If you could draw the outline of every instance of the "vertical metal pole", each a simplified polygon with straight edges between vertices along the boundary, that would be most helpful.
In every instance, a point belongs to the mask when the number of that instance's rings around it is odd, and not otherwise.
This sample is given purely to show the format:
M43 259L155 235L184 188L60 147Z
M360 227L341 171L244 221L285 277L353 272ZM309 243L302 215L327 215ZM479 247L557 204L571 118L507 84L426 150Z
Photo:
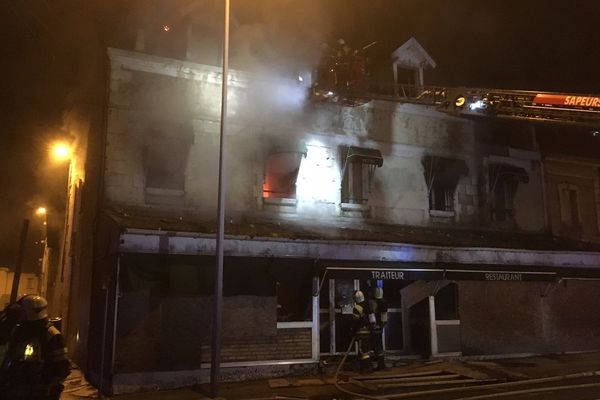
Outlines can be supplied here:
M330 342L329 351L331 355L335 355L336 351L336 327L335 320L336 322L335 299L335 279L329 279L329 321L330 325L329 328L330 338Z
M17 300L19 284L26 244L26 242L29 224L29 219L24 219L21 232L20 241L18 252L18 255L15 266L13 279L10 299L10 303L13 303Z
M319 292L317 292L317 296L313 295L312 300L312 328L311 332L312 346L312 358L315 362L319 360L320 352L320 340L319 336L320 332L320 301ZM319 288L319 279L316 275L313 279L313 287Z
M435 296L428 296L429 306L429 314L431 349L431 355L436 356L439 352L438 343L437 326L436 319L435 300Z
M212 324L211 370L211 393L212 397L217 397L219 392L219 377L221 357L221 335L223 284L223 257L224 225L225 197L224 192L225 188L224 159L224 140L226 123L227 105L228 67L229 41L229 22L230 0L225 0L224 27L223 52L222 81L221 116L220 127L219 166L218 193L218 222L216 244L216 268L214 290L214 310Z

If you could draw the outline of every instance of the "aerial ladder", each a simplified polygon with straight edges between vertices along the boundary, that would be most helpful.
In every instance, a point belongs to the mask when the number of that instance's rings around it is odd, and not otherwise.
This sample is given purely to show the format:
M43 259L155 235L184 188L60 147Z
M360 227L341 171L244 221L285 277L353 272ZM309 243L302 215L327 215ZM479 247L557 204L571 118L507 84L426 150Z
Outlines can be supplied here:
M469 88L425 87L417 93L413 90L397 89L393 95L370 96L376 98L425 104L435 106L439 111L462 117L474 118L481 117L491 117L515 120L523 120L535 122L546 122L586 126L600 129L600 95L592 95L497 89Z
M586 126L600 129L600 95L559 93L553 92L477 88L424 86L416 85L394 85L390 87L371 88L358 86L351 80L340 84L334 69L329 69L332 79L317 81L311 88L312 101L337 103L346 106L361 106L373 100L381 100L412 103L435 106L439 111L461 117L474 118L481 117L556 123Z

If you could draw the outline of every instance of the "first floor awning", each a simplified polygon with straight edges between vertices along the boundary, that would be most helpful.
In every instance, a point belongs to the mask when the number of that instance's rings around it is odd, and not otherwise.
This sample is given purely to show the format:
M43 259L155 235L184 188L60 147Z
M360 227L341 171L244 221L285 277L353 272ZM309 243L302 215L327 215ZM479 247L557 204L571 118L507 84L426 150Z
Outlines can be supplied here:
M386 280L448 280L459 281L463 280L478 281L511 282L528 281L553 282L562 279L600 279L600 269L580 268L576 270L572 268L564 269L553 267L527 266L521 265L512 266L488 264L475 265L471 264L445 263L427 263L372 261L321 261L321 279L336 278Z

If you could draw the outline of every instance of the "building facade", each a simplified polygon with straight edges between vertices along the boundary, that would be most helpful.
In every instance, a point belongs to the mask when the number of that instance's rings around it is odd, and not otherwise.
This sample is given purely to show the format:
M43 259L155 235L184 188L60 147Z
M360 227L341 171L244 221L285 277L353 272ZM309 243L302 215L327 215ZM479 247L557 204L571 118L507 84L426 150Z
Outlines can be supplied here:
M351 336L348 319L354 291L380 279L391 308L384 341L389 354L427 356L545 353L599 349L600 320L592 306L600 291L596 280L600 257L593 239L597 228L596 195L597 175L587 161L545 157L538 148L534 131L526 124L456 118L414 99L377 98L359 107L309 100L308 89L291 80L232 70L228 79L230 94L226 138L226 222L223 333L223 376L228 379L281 375L316 368L321 359L346 352ZM132 50L109 49L102 60L89 60L89 78L80 90L78 104L66 113L64 129L76 138L74 156L69 165L68 204L62 237L48 269L48 294L53 315L62 316L70 354L94 383L107 392L182 386L207 380L210 363L210 331L215 242L221 70L211 65L220 59L210 35L219 28L200 20L186 27L172 25L176 46L157 32L139 31ZM406 55L428 60L423 54Z
M386 348L391 353L428 356L554 352L598 349L600 342L592 330L600 324L589 302L600 290L594 280L600 260L593 244L554 238L548 233L556 207L547 194L553 165L543 162L529 126L458 119L415 101L374 100L357 107L308 101L306 88L286 79L269 80L233 70L228 79L230 90L226 151L227 179L223 343L223 369L226 379L285 374L317 367L321 358L345 352L351 337L348 318L353 291L381 279L392 310L386 333ZM106 391L121 392L143 388L181 386L207 380L210 348L211 298L214 266L217 166L221 71L211 66L124 50L108 49L108 91L104 128L85 158L97 161L78 184L90 203L73 200L66 254L71 254L70 301L68 328L71 352L83 362L89 377Z

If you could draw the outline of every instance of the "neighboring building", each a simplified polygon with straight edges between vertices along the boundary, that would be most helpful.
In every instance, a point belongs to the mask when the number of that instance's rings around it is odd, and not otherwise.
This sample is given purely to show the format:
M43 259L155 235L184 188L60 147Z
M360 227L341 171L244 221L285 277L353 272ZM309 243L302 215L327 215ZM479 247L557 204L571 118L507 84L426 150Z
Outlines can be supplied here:
M307 101L304 88L289 80L268 80L234 70L229 77L230 103L226 144L227 179L223 341L223 376L229 379L283 374L317 367L320 358L346 351L350 338L347 312L351 312L353 291L381 278L391 307L391 320L386 330L386 346L389 352L430 356L554 352L600 349L600 318L592 307L600 291L597 283L600 254L595 244L556 238L548 233L547 215L554 215L554 204L545 202L543 168L532 130L524 124L459 119L416 101L375 100L357 107ZM70 350L92 380L108 391L121 392L144 388L183 386L208 379L211 301L214 265L218 143L221 71L212 66L125 50L110 49L104 125L97 108L78 130L88 133L72 166L62 263L59 297L64 306ZM568 185L564 197L573 205Z
M14 273L7 267L0 267L0 307L5 308L9 303L14 277ZM22 273L19 280L19 284L17 298L27 294L40 294L40 285L41 281L39 276L33 273Z
M544 157L544 165L546 173L546 188L551 230L557 236L569 237L592 242L600 242L600 160L591 158L576 157L558 154L549 154Z

